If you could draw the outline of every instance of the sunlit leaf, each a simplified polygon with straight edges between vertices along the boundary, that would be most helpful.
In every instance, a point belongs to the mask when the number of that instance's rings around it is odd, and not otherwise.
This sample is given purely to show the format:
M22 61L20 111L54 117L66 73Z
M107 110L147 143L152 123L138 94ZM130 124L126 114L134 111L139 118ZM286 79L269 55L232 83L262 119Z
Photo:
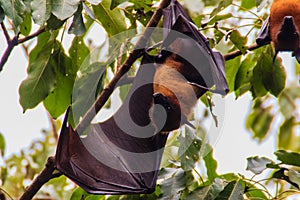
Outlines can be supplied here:
M293 133L294 133L293 131L295 123L295 119L293 116L285 121L284 122L280 127L278 135L278 148L283 149L291 149L291 144L292 146L294 142L293 137L294 136Z
M90 52L89 49L86 45L82 37L74 37L73 41L72 42L71 46L69 50L69 53L72 58L72 66L76 66L75 70L77 71L85 60L86 58L87 60Z
M204 160L207 171L207 176L209 181L212 182L214 181L217 176L218 178L217 169L217 162L213 157L213 151L212 147L209 146L207 150L208 150L208 152L206 156L204 156L203 160Z
M231 5L233 0L221 0L216 8L211 12L210 17L212 17L219 13L219 12L223 10L230 5Z
M234 30L230 33L229 38L235 46L236 47L244 54L246 53L247 49L246 45L247 41L247 37L242 36L239 31L235 30Z
M267 169L267 164L269 164L273 162L273 161L268 158L264 157L260 157L256 156L255 157L251 157L247 158L247 166L246 170L248 170L252 172L257 175L261 173L266 169Z
M51 0L32 0L31 5L32 13L32 17L35 23L39 25L44 25L49 18L50 16L52 7Z
M226 72L226 79L228 83L230 92L231 91L234 91L234 88L236 76L238 72L241 60L240 56L226 62L225 70Z
M29 65L28 70L28 75L26 79L22 83L19 89L20 97L20 102L23 108L24 112L28 109L36 106L48 96L50 92L54 89L56 81L55 76L55 66L57 62L51 54L54 47L53 41L45 45L39 53L36 60Z
M112 10L110 10L110 1L108 0L103 0L99 5L95 6L93 6L93 9L96 17L101 23L104 28L107 32L108 35L111 36L117 34L126 30L126 25L124 16L122 15L120 10L116 8Z
M241 7L248 10L256 6L256 0L242 0Z
M14 30L16 34L19 32L20 25L21 25L24 19L24 15L26 10L26 7L22 0L0 0L0 4L3 9L5 14L13 21Z
M0 131L0 155L3 156L4 156L6 148L6 144L5 139L2 133Z
M78 7L80 0L52 0L52 13L59 19L63 21L64 20L72 16L76 11Z

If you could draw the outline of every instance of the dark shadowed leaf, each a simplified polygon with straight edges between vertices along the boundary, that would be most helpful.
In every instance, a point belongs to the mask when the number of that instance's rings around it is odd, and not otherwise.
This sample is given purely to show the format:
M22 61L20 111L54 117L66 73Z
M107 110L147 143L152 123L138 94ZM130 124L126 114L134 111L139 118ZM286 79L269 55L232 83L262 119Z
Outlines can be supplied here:
M14 30L16 34L19 32L20 25L23 23L25 11L26 11L26 7L23 1L21 0L0 0L0 4L3 9L5 14L13 21Z
M50 16L52 7L51 0L32 0L31 5L32 13L32 17L35 23L39 25L44 25L49 18Z
M73 34L77 36L79 36L83 35L86 31L86 29L81 12L83 7L81 3L78 8L78 9L74 15L72 23L68 31L69 34Z
M212 184L207 186L201 187L195 190L189 195L187 196L186 200L194 200L198 199L205 200L211 200L215 199L224 188L224 184L222 180L220 179L216 179Z
M64 24L65 20L61 20L56 17L55 15L51 14L48 20L47 21L47 28L50 30L56 30L60 28Z
M273 162L273 161L268 158L264 157L260 157L256 156L255 157L251 157L247 158L247 166L246 170L248 170L252 172L257 175L261 173L266 169L267 169L267 164L269 164Z
M0 23L2 23L3 22L5 18L5 14L3 9L2 8L0 4Z
M243 196L244 189L240 181L233 181L229 183L225 186L225 187L215 199L216 200L242 200L244 199Z
M182 169L178 169L173 173L172 173L170 177L162 181L162 182L160 185L162 194L163 194L161 198L158 199L179 199L181 192L185 187L185 173Z
M52 13L59 19L63 21L64 20L72 16L76 11L78 7L80 0L52 0Z
M71 97L74 83L76 75L76 71L71 68L75 68L72 65L72 60L60 50L57 50L57 52L54 52L54 56L57 61L58 61L56 67L55 72L56 70L56 86L54 90L48 96L44 101L44 105L47 110L51 115L54 118L56 118L63 114L70 105L71 103Z
M290 152L283 150L279 150L274 153L277 157L277 159L281 161L284 164L296 166L299 166L300 168L300 154L295 152Z

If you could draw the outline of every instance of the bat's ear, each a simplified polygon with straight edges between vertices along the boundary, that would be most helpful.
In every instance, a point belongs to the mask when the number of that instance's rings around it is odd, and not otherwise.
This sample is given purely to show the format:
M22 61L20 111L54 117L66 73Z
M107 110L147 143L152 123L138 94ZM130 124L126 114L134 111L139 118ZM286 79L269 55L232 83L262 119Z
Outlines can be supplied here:
M271 41L269 26L269 17L268 17L265 22L264 22L260 31L256 39L256 43L261 46L265 45L270 43Z

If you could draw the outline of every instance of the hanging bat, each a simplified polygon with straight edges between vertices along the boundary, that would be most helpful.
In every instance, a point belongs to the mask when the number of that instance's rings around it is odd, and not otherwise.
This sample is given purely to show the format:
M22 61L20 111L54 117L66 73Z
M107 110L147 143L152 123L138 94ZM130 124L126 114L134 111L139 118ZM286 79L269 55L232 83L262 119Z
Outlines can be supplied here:
M212 51L205 37L199 33L196 27L181 6L176 0L172 0L170 6L164 10L164 26L166 30L162 50L159 56L151 56L145 53L130 90L121 107L110 119L100 123L90 124L87 135L81 136L67 123L68 113L66 115L60 135L56 156L57 169L64 174L89 193L98 194L119 194L152 193L155 189L163 151L169 132L178 128L183 124L188 124L188 115L199 97L209 90L224 94L229 92L224 73L224 61L222 55Z
M273 42L275 50L274 61L279 51L292 51L298 62L300 63L299 35L300 21L300 0L274 0L271 6L269 18L265 21L260 32L259 33L256 41L258 45L264 45Z

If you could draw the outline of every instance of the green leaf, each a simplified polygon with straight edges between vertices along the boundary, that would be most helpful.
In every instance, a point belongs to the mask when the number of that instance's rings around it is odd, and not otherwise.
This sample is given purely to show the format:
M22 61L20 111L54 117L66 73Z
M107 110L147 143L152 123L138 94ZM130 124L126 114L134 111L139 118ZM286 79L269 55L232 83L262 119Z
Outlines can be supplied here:
M201 187L191 192L190 195L187 196L186 200L193 200L197 199L206 200L210 200L215 199L224 188L224 185L222 180L220 179L216 179L213 183L207 186Z
M73 41L72 42L71 46L69 50L69 53L72 59L72 66L76 66L76 73L79 68L80 68L82 64L85 60L85 59L89 59L88 58L90 51L88 47L86 45L82 37L74 37Z
M290 149L294 142L293 137L294 136L293 132L294 126L296 122L294 117L292 117L284 121L284 122L280 127L278 135L278 148L283 149Z
M278 99L280 107L280 110L281 112L284 116L287 119L291 118L295 116L295 112L297 111L297 107L296 100L300 98L300 87L297 85L291 85L291 86L283 90L283 92L279 95Z
M48 44L44 46L42 50L39 53L36 60L29 64L28 71L28 75L26 79L22 82L19 89L20 97L20 102L23 108L24 112L29 108L33 108L46 98L49 94L54 89L56 81L54 67L55 69L56 62L51 54L54 46L53 42L49 42Z
M235 46L236 47L243 53L241 54L245 54L247 50L246 44L247 42L247 37L243 37L239 32L240 31L234 30L230 33L229 38Z
M26 13L24 19L23 23L20 26L20 31L22 35L27 36L29 35L31 31L32 25L31 15L28 13Z
M273 173L272 178L274 178L284 180L289 183L295 187L299 189L299 185L293 182L289 179L289 175L288 177L285 172L288 171L289 171L289 170L285 168L282 168L278 170Z
M112 0L111 2L110 9L112 10L119 5L125 2L127 2L127 0Z
M11 19L13 23L14 29L15 34L18 34L20 27L20 26L23 22L24 15L26 10L26 7L22 0L0 0L0 4L3 9L5 14Z
M226 62L225 68L226 74L226 79L228 83L229 87L229 90L232 91L234 90L235 81L237 73L238 73L239 67L241 63L240 59L242 59L239 57L237 57L233 59Z
M224 189L224 190L220 192L220 193L216 198L215 200L242 200L244 199L243 196L244 189L240 182L241 181L233 181L229 183L228 183Z
M56 30L60 28L65 22L65 20L61 20L56 17L55 15L51 14L48 20L47 21L47 28L50 30Z
M220 15L216 15L212 18L209 20L207 24L210 25L212 25L216 23L217 22L228 19L232 17L232 14L231 13L227 13L227 14Z
M73 21L68 31L69 34L73 34L77 36L81 36L82 35L86 32L86 28L84 23L83 20L82 14L81 14L83 6L82 5L81 3L79 7L78 8L78 9L74 15Z
M252 68L253 69L256 63L252 56L247 56L242 62L240 66L236 75L234 86L234 90L236 91L237 90L241 87L246 84L249 84L249 81L251 77Z
M62 21L72 16L76 11L78 7L80 0L52 0L52 12L58 19Z
M296 166L300 167L300 154L298 153L292 152L288 152L284 150L279 150L274 153L277 157L277 159L281 161L284 164Z
M204 160L207 172L207 176L209 181L212 182L214 181L217 176L218 178L217 169L217 162L213 157L213 148L209 146L210 147L206 147L211 150L208 150L208 154L202 159Z
M182 169L178 169L173 173L172 173L171 177L168 178L162 181L161 185L160 183L161 189L161 191L163 195L162 194L161 199L179 199L180 195L180 191L182 191L185 187L185 174L183 170Z
M5 139L2 133L0 131L0 153L1 157L3 157L5 153L6 148L6 144Z
M265 139L268 134L270 130L271 125L274 118L274 116L271 111L272 111L272 107L270 106L265 108L263 107L255 108L250 114L247 119L246 124L247 129L251 130L253 133L253 138L255 138L259 140L260 142L264 139ZM254 103L257 104L258 100Z
M39 25L44 25L49 18L50 18L51 12L52 7L51 0L32 0L31 5L32 13L32 17L35 23Z
M229 6L231 5L233 0L221 0L216 8L211 12L210 17L212 17L219 13L219 12L223 10Z
M197 137L193 131L189 128L185 128L185 132L179 135L178 140L180 144L178 152L179 157L180 155L182 169L184 169L186 171L192 170L194 167L194 166L199 159L200 157L200 151L202 144L201 140L197 138Z
M53 118L57 118L66 111L66 109L70 106L71 102L71 98L73 89L73 85L75 80L76 74L75 70L73 70L72 61L69 57L59 50L58 51L54 53L55 60L58 60L58 63L56 67L56 86L54 90L48 96L44 101L44 105L47 110L51 115Z
M242 0L241 7L245 9L249 10L255 7L256 5L256 0Z
M113 35L117 34L126 30L126 26L125 19L120 10L121 9L115 8L114 10L110 10L110 0L103 0L99 5L95 6L93 6L93 9L96 17L101 23L104 29L106 30L109 37Z
M101 64L103 63L96 62L87 67L84 71L79 71L79 75L75 81L72 96L72 114L74 123L76 124L78 123L80 118L82 117L95 101L99 93L102 91L103 87L103 79L105 75L105 69L106 71L105 65Z
M270 48L267 48L265 52L263 52L258 60L257 64L254 69L252 78L251 82L252 86L252 90L254 97L264 96L267 92L268 91L275 96L278 96L284 88L285 86L285 82L286 76L285 71L283 67L277 59L275 62L273 62L272 53Z
M273 161L268 158L264 157L260 157L256 156L255 157L251 157L247 158L247 166L246 170L248 170L252 172L257 175L261 173L266 169L267 169L267 164L273 163Z

